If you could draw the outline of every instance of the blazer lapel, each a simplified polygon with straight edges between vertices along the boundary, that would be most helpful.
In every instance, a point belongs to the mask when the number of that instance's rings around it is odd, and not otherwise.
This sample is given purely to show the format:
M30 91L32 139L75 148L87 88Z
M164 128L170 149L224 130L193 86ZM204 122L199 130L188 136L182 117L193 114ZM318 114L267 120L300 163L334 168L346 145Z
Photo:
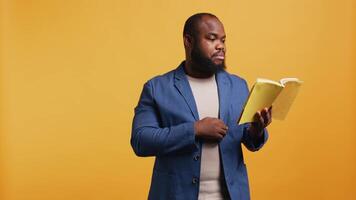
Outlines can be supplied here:
M195 119L195 120L199 120L199 116L198 114L196 105L195 100L193 95L187 78L185 74L184 67L184 61L175 71L175 75L174 84L175 86L178 90L185 100L191 111Z
M226 123L228 122L227 116L229 107L230 106L230 102L229 93L231 92L230 90L230 86L227 77L226 78L227 75L225 71L221 70L216 75L216 79L218 88L219 102L219 118Z

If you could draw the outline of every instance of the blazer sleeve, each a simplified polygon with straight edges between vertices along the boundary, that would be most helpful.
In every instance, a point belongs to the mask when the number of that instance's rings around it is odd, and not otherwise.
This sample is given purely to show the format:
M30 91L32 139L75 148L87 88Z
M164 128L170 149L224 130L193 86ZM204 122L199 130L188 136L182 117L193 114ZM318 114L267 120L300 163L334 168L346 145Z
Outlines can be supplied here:
M138 104L135 109L135 113L132 125L131 140L131 145L136 155L144 157L149 156L159 156L171 154L176 154L184 152L194 151L198 147L195 141L194 122L189 122L167 127L161 127L158 110L154 98L152 86L151 82L149 80L144 86Z
M243 133L242 142L247 149L253 152L256 151L257 151L262 148L265 143L267 142L268 138L268 132L266 128L263 131L263 136L261 139L257 140L256 139L251 137L247 130L249 123L245 123L247 124L244 124Z

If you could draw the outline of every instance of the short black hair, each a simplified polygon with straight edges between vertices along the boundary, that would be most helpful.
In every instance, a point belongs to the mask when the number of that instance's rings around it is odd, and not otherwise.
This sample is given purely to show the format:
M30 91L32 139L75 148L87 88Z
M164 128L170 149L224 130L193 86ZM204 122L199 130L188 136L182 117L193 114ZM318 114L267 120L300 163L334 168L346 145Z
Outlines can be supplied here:
M183 31L183 36L187 34L193 36L191 37L195 37L198 32L197 28L198 22L200 22L203 17L206 16L213 17L217 19L219 19L216 16L210 13L198 13L191 16L186 20Z

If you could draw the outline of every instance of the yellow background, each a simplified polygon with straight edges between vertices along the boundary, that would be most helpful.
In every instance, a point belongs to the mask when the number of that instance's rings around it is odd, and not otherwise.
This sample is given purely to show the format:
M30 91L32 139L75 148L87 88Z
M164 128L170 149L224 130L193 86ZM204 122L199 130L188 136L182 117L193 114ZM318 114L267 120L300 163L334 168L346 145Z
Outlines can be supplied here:
M356 199L356 138L355 134L356 68L356 2L352 0L288 0L254 1L242 0L220 1L185 0L136 1L42 0L1 0L0 53L1 64L0 109L0 200L89 200L146 199L152 170L153 158L136 158L129 144L132 116L144 82L154 76L175 68L184 58L182 39L182 30L185 19L194 13L204 11L215 13L225 25L227 36L227 62L228 70L245 78L251 86L257 77L276 79L293 76L303 79L304 84L286 120L282 122L276 121L269 127L270 139L261 152L253 153L245 151L253 200L280 199L296 200L305 199Z

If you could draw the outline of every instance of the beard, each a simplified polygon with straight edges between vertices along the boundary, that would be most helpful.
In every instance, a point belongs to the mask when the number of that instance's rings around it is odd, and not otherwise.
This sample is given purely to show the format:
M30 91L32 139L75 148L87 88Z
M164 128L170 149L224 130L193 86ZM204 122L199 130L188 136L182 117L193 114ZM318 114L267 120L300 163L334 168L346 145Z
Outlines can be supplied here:
M193 63L192 68L192 70L204 76L208 76L209 77L211 76L220 70L224 69L226 68L225 64L225 60L220 64L216 64L209 58L203 55L202 51L199 46L195 44L191 52L191 58Z

